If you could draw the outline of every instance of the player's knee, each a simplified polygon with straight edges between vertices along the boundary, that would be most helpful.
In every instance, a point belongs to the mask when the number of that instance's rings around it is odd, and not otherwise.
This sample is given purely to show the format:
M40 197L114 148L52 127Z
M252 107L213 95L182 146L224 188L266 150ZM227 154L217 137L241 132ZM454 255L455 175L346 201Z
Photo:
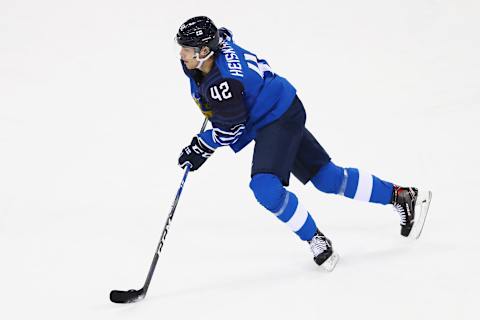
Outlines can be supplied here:
M311 180L315 187L319 190L326 193L334 193L334 194L338 193L341 187L344 177L344 168L337 166L331 161L321 168L317 173Z
M286 190L283 186L280 180L277 176L270 174L255 174L251 179L250 186L258 202L270 211L273 212L277 211L281 206L283 202L284 198L286 194Z

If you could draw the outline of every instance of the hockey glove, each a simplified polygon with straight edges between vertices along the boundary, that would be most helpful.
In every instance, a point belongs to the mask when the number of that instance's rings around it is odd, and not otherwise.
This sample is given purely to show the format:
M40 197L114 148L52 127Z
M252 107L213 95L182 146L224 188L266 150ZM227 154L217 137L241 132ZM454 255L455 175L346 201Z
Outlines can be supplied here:
M189 146L185 147L182 151L178 160L178 163L181 168L185 168L188 165L190 165L190 171L194 171L200 168L207 159L213 154L214 150L203 142L196 136L192 140Z

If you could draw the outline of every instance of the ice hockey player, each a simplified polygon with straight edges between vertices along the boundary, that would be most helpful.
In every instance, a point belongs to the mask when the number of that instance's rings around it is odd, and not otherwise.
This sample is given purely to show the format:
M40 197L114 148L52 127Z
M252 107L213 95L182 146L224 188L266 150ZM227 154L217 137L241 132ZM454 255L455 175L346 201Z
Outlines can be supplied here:
M205 116L209 118L212 128L194 136L190 144L182 150L178 164L184 169L188 164L192 171L199 169L218 147L229 146L237 153L250 142L255 141L251 173L250 187L259 203L272 213L310 246L316 263L329 271L333 270L338 260L338 256L333 249L331 241L318 229L314 220L295 194L287 190L291 173L304 184L311 182L319 191L335 194L357 200L386 205L393 205L400 216L401 236L418 238L422 230L431 198L431 191L419 192L418 188L398 186L358 169L341 167L333 163L329 155L305 126L306 115L303 104L296 93L296 89L284 78L275 73L266 61L236 44L233 40L231 31L225 28L217 29L212 20L204 16L196 16L181 25L175 38L180 47L180 55L182 67L190 82L191 95Z

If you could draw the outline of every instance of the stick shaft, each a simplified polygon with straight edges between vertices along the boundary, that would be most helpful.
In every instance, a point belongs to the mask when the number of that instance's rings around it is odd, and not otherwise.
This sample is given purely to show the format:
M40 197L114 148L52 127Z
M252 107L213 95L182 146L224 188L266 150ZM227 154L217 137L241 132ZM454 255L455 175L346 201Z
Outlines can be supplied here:
M143 295L146 295L149 286L159 258L160 253L164 245L165 240L172 220L183 189L185 183L188 175L190 171L190 167L191 166L187 165L182 179L174 201L162 232L162 234L159 242L154 256L146 279L143 288ZM204 122L201 129L200 133L204 132L205 129L208 122L208 118L205 118Z

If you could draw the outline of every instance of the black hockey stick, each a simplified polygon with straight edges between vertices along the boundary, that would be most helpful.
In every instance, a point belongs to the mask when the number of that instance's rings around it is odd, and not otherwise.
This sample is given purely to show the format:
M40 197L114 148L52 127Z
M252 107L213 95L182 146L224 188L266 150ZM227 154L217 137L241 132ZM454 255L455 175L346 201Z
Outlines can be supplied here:
M146 279L144 284L142 288L138 290L132 289L127 291L115 290L110 291L110 300L115 303L132 303L141 300L145 297L153 275L159 256L164 244L165 239L177 205L185 182L189 172L190 172L190 167L191 166L187 165L184 175L169 214L167 219L159 242L152 262ZM204 131L208 121L208 119L206 118L201 129L201 133Z

